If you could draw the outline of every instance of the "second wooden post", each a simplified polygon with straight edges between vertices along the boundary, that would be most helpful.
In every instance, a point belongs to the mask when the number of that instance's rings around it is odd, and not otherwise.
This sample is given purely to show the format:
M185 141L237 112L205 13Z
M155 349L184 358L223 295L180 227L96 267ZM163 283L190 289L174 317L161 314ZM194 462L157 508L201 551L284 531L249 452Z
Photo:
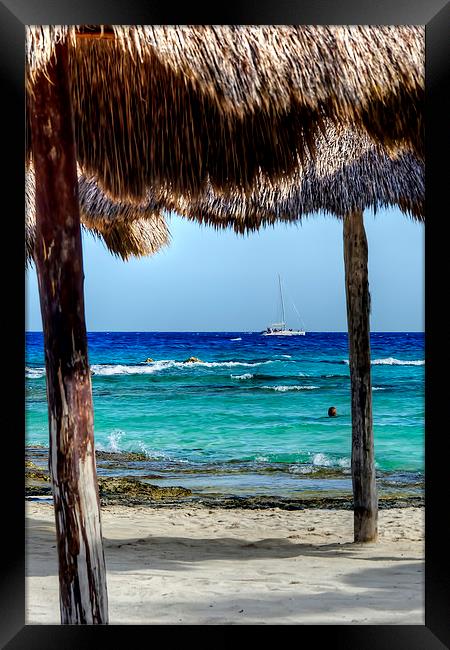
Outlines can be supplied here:
M371 542L377 539L378 506L376 484L372 410L371 366L370 341L370 298L368 276L368 248L362 211L357 211L344 216L344 253L347 311L351 386L352 440L352 455L351 460L354 506L354 542Z

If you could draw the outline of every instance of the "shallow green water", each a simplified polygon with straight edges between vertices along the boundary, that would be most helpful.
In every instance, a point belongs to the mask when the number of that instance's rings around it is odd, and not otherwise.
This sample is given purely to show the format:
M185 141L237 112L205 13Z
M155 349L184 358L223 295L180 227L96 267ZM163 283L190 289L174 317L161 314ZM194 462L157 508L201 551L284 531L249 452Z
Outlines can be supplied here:
M349 472L351 443L350 392L347 334L309 333L304 337L263 337L258 333L129 333L93 333L88 336L94 398L96 447L100 449L144 451L150 460L155 482L176 482L201 492L216 490L228 494L292 494L309 488L351 491ZM414 482L421 478L424 470L424 334L384 333L371 335L375 449L377 469L401 481ZM26 404L27 444L48 445L48 430L42 334L27 333ZM336 407L339 416L330 419L326 413L331 405ZM320 469L334 469L335 476L320 476ZM182 363L190 356L197 356L202 362L190 364ZM149 356L156 361L144 363Z

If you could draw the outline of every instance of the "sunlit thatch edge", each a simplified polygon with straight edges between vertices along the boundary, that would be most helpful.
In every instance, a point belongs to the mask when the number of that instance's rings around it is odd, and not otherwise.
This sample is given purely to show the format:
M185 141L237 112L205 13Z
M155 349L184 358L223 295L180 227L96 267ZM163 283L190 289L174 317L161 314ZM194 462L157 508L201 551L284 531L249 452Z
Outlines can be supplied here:
M152 255L158 252L164 247L169 245L170 241L170 235L165 225L165 221L163 217L153 215L147 218L143 218L129 222L115 222L107 226L100 230L94 225L83 224L87 231L103 241L109 251L114 255L126 261L131 257L142 257ZM157 236L158 242L155 241Z
M164 212L173 212L194 221L218 228L230 228L241 234L280 222L291 222L319 213L340 217L357 210L376 210L395 206L414 219L425 220L425 206L424 164L411 152L405 151L393 156L379 146L375 146L368 136L348 129L337 129L327 122L325 135L318 137L315 142L316 156L303 165L299 163L294 173L281 180L273 181L261 172L250 192L236 189L229 192L218 192L208 182L201 195L178 194L169 186L155 190L148 190L145 199L139 203L114 202L105 195L94 178L78 177L82 222L101 235L111 250L125 258L129 255L151 254L168 241ZM138 219L141 226L130 227ZM151 220L145 226L142 220Z
M165 207L189 219L218 228L232 228L238 233L250 232L274 223L296 221L307 216L320 213L340 217L358 210L372 210L376 212L385 207L396 207L415 220L425 221L425 170L423 162L410 152L404 151L393 157L380 147L375 146L368 137L348 130L336 129L329 124L326 137L319 138L316 143L317 152L315 160L303 166L299 164L295 173L280 181L273 182L262 172L250 193L237 190L217 193L210 184L200 196L168 194Z
M83 227L102 240L111 253L125 260L132 256L140 257L154 254L170 243L170 235L165 218L160 211L156 210L154 204L139 207L125 202L115 203L104 194L97 185L94 179L87 179L83 176L79 176L80 219ZM25 229L26 261L27 267L32 262L35 238L35 179L33 167L31 165L26 172L25 193Z

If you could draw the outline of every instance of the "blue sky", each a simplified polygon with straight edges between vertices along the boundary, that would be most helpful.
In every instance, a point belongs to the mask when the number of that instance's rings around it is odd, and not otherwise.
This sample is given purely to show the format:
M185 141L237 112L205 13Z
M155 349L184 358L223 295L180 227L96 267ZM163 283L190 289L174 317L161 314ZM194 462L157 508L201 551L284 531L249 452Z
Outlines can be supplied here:
M281 274L284 283L288 327L298 327L299 321L291 306L293 301L308 331L347 331L346 319L342 227L342 223L332 217L312 216L298 225L280 224L246 236L239 236L231 231L216 231L173 215L168 219L172 238L171 245L152 257L123 262L109 254L102 242L87 234L83 235L86 319L88 331L261 331L276 318L278 297L277 273ZM424 226L407 218L396 209L365 213L365 224L369 246L369 279L372 302L371 331L424 331ZM27 272L26 293L26 330L42 330L35 268Z

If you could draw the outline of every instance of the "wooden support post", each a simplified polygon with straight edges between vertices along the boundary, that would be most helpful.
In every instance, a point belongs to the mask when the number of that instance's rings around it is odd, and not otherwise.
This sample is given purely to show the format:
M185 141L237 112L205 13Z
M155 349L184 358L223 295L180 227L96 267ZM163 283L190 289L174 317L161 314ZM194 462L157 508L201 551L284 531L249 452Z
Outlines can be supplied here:
M362 211L358 211L344 216L344 252L347 310L351 388L352 438L352 456L351 460L354 506L354 542L370 542L377 540L377 530L378 508L376 486L372 413L372 402L370 344L370 298L368 278L368 249Z
M74 133L67 65L67 44L59 43L46 73L37 80L30 108L32 148L36 181L36 232L35 257L44 334L50 441L49 463L55 512L59 569L61 623L66 624L108 623L108 613L105 565L101 531L100 510L94 448L92 393L84 310L82 252Z

